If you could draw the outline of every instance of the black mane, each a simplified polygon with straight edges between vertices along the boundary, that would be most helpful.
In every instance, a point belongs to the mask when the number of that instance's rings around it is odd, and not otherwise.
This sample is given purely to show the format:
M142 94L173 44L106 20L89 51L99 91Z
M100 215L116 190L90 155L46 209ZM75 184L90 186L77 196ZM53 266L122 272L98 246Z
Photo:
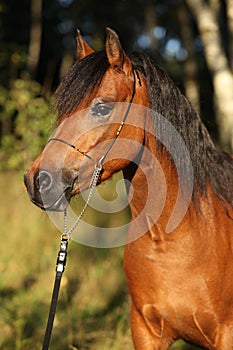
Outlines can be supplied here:
M97 89L109 65L105 51L100 51L89 55L80 61L75 63L68 72L62 81L57 90L55 94L56 103L56 107L58 112L58 118L61 118L63 116L69 116L73 113L84 98L91 98L90 95L95 92L95 89Z
M176 129L185 143L191 159L194 174L194 192L199 193L205 193L208 180L217 197L223 202L226 200L233 208L233 159L227 154L217 149L210 138L208 133L197 112L164 71L155 65L149 57L142 53L135 53L130 56L134 68L142 72L146 77L150 102L150 108L168 120ZM72 114L84 97L91 99L91 95L99 85L105 73L109 66L105 51L101 51L90 55L79 62L75 63L56 91L57 108L59 117ZM178 162L183 162L179 157L179 149L175 150L172 155L176 157ZM169 142L172 144L172 138Z

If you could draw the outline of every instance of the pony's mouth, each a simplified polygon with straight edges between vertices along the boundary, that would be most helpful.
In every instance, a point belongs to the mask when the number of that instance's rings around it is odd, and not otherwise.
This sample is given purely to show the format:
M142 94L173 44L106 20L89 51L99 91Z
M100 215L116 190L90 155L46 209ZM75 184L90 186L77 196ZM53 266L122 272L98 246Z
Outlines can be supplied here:
M76 172L75 176L73 180L69 173L69 176L63 177L62 181L56 181L57 176L51 175L48 171L42 170L40 174L35 177L32 181L30 177L27 173L24 177L24 182L28 193L30 197L31 202L41 209L45 211L49 211L60 212L65 210L70 204L71 198L88 189L91 185L90 179L94 176L90 173L89 177L86 170L85 175L80 178L80 174Z
M69 186L61 193L56 196L52 196L56 198L52 200L51 199L49 193L48 194L40 195L39 198L31 198L32 203L39 207L41 209L45 211L55 211L60 212L65 210L69 205L72 197L73 197L79 194L80 192L89 188L88 184L85 185L87 186L81 186L83 187L81 190L76 177L71 186Z
M38 199L31 198L32 203L39 207L41 209L45 211L59 211L57 212L63 211L68 207L72 196L72 192L70 187L69 187L54 200L51 204L47 204L45 198L43 198L39 202Z

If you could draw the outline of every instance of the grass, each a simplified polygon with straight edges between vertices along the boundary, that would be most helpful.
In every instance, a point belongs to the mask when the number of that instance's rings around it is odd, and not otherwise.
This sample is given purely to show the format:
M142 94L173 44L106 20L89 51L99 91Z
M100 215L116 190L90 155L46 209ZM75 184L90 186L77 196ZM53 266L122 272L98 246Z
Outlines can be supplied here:
M56 258L60 240L60 233L52 224L47 216L30 203L23 186L22 174L10 173L5 173L0 176L0 189L2 197L0 215L1 228L0 263L0 349L5 350L37 350L41 349L48 313L53 283ZM124 248L101 249L87 247L71 241L69 248L68 261L65 273L63 277L50 348L52 350L95 350L113 350L120 349L129 350L133 349L130 333L129 322L130 302L123 270L123 254ZM112 214L107 217L99 219L108 225L113 225L120 220ZM188 350L193 348L179 341L173 346L173 350ZM109 194L108 184L102 191ZM128 212L125 211L123 221L127 220Z

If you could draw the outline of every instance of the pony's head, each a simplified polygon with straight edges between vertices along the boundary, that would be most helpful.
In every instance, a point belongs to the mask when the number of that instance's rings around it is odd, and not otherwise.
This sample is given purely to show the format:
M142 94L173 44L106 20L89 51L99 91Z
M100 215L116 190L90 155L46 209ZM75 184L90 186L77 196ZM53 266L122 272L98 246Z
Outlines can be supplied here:
M126 167L138 154L144 138L143 118L137 115L137 123L134 122L135 116L133 109L133 104L148 106L148 101L146 81L144 75L139 71L135 71L131 61L124 51L117 35L113 30L107 28L106 46L104 51L94 52L83 40L78 30L76 39L77 47L77 61L72 67L57 89L56 96L58 115L58 127L42 152L28 170L25 176L25 183L32 202L43 209L52 210L64 210L72 196L89 187L94 168L101 163L102 170L100 175L99 182L108 179L116 172Z

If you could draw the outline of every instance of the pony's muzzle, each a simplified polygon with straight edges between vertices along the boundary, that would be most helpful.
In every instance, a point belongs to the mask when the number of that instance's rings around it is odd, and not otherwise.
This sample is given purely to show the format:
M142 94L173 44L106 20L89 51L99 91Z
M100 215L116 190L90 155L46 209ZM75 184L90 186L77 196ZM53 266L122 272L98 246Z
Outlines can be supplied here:
M73 179L70 174L66 174L66 176L60 172L55 173L44 169L37 171L32 168L24 175L24 182L32 202L39 207L44 210L53 211L63 211L69 204L70 199L73 186Z

